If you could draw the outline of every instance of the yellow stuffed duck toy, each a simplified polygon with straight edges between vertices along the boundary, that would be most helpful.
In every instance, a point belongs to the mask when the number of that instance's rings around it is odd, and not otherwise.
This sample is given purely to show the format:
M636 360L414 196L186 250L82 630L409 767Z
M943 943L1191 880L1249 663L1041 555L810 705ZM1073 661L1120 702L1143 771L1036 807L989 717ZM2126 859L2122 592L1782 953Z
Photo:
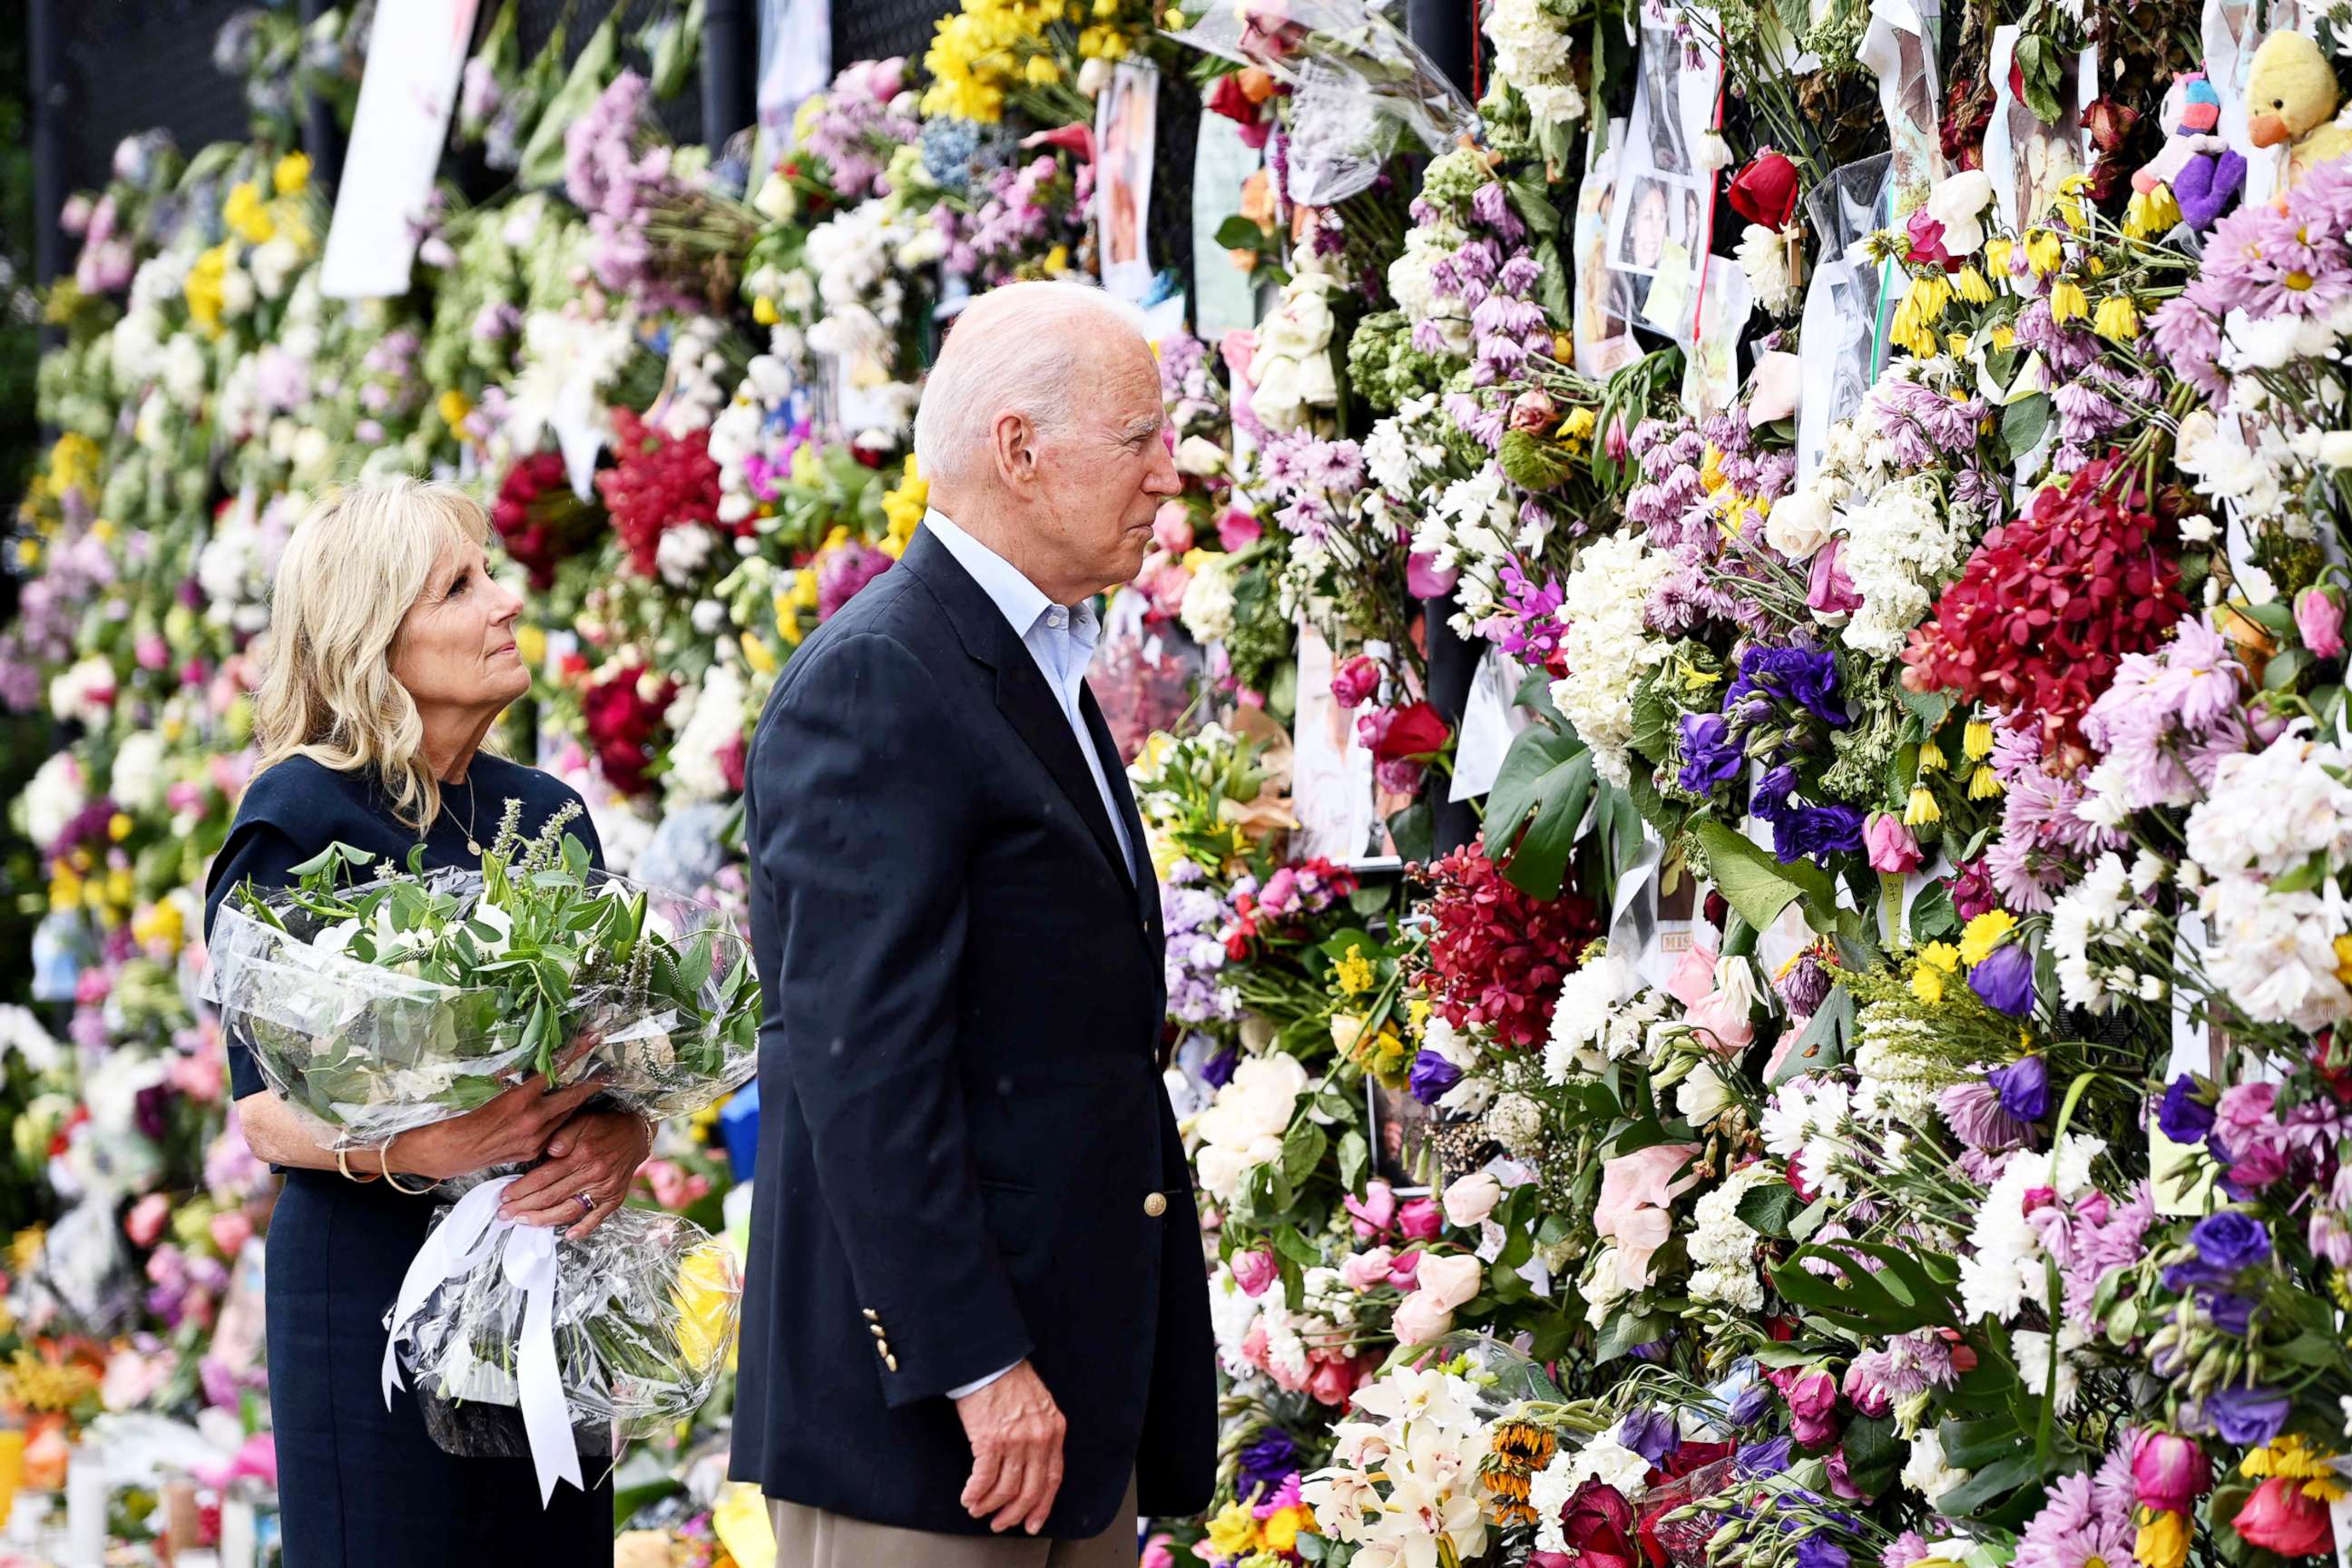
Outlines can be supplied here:
M2298 32L2282 30L2265 38L2253 57L2247 91L2250 135L2258 148L2291 142L2285 185L2298 186L2313 167L2352 153L2352 128L2335 118L2340 97L2333 66L2313 39Z

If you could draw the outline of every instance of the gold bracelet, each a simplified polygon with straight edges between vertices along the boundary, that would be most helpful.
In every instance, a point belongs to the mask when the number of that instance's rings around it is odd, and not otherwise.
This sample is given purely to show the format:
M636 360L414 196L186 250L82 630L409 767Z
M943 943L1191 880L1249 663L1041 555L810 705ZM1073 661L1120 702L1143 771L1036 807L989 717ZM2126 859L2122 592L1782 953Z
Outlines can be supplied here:
M348 1148L338 1147L336 1151L338 1165L343 1177L356 1184L364 1184L379 1180L377 1176L353 1172L348 1163Z
M421 1186L411 1188L403 1185L389 1169L388 1160L390 1148L399 1134L395 1133L379 1152L382 1177L396 1191L408 1195L421 1194L431 1190L436 1184L428 1179Z

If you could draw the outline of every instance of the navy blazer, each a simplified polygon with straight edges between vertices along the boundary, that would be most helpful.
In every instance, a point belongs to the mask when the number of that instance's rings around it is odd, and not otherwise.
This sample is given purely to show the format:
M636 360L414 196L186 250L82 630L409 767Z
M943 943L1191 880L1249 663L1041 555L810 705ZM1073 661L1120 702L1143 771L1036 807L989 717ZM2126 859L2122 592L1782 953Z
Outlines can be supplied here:
M948 1391L1029 1357L1067 1419L1065 1477L1044 1534L1087 1539L1109 1527L1132 1473L1144 1513L1181 1516L1206 1507L1213 1486L1215 1395L1204 1265L1187 1165L1158 1065L1166 995L1158 889L1129 873L1074 733L1034 661L996 605L931 533L919 531L903 558L809 638L772 690L748 752L745 795L754 957L765 991L759 1072L762 1110L730 1474L782 1499L887 1525L937 1532L987 1533L959 1504L972 1457ZM1089 691L1082 710L1138 850L1146 842L1115 747Z

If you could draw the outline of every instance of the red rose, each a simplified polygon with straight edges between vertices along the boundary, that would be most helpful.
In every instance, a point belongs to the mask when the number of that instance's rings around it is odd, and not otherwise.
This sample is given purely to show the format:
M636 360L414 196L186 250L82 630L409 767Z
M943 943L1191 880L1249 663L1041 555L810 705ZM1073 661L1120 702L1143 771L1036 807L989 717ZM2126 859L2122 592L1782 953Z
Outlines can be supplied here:
M1749 222L1775 229L1786 226L1794 213L1801 180L1797 166L1787 156L1767 148L1734 176L1726 193L1734 209Z
M1441 750L1450 736L1450 726L1431 704L1423 700L1395 711L1372 748L1375 762L1391 762L1429 755Z
M2328 1505L2305 1494L2302 1482L2293 1478L2273 1476L2262 1481L2231 1522L2246 1542L2288 1556L2316 1554L2332 1549L2332 1532Z
M1634 1528L1634 1512L1621 1493L1604 1482L1595 1479L1586 1480L1562 1507L1561 1532L1580 1568L1634 1568L1639 1559L1631 1535Z

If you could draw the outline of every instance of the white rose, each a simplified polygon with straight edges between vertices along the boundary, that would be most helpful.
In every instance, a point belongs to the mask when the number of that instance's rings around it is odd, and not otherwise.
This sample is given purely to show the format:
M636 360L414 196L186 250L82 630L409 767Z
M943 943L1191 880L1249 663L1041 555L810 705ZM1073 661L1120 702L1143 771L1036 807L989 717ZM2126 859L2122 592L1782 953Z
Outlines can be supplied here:
M1177 445L1173 456L1175 464L1181 472L1197 477L1209 477L1223 471L1225 465L1225 452L1215 443L1197 435L1187 437Z
M1460 1178L1446 1188L1443 1195L1443 1205L1449 1223L1462 1229L1475 1229L1487 1218L1501 1199L1501 1184L1492 1172L1481 1170Z
M1943 247L1949 256L1962 256L1979 249L1986 240L1980 216L1993 195L1990 176L1982 170L1969 170L1950 175L1932 190L1926 204L1930 217L1944 226Z
M1831 508L1816 490L1805 488L1781 499L1773 504L1766 521L1765 536L1771 547L1792 561L1804 561L1815 554L1831 538L1833 517Z
M1709 1065L1700 1061L1676 1089L1675 1103L1678 1112L1696 1128L1711 1123L1732 1101L1726 1083Z

